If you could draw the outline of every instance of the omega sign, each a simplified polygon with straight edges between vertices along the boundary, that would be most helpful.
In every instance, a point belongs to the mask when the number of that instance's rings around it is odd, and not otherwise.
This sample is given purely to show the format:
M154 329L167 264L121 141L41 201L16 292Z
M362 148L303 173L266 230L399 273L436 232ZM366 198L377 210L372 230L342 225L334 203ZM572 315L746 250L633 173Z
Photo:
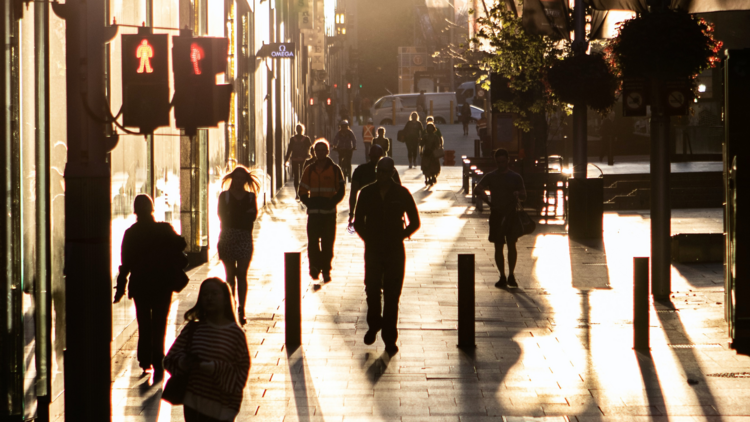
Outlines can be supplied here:
M259 57L282 58L295 58L295 43L271 43L269 44L264 44L258 52L257 55Z
M294 57L294 52L292 51L287 51L287 47L286 44L280 44L277 50L271 52L271 56L274 57L280 57L278 58L285 57Z

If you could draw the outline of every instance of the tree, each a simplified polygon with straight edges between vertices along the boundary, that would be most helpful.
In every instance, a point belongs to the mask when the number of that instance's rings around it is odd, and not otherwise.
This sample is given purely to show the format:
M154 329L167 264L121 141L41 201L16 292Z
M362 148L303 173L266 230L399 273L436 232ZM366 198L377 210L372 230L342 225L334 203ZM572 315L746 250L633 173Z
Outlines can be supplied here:
M518 117L514 119L515 125L525 132L530 131L537 116L562 110L568 111L547 87L547 72L554 63L562 57L570 54L570 44L547 36L531 34L523 28L522 19L502 2L488 9L487 16L478 18L477 22L479 29L475 37L470 40L471 50L484 52L479 65L484 70L499 74L507 81L507 87L502 98L492 97L493 106L502 112L515 113ZM488 74L480 76L482 88L490 88ZM498 87L494 87L493 92L498 92Z

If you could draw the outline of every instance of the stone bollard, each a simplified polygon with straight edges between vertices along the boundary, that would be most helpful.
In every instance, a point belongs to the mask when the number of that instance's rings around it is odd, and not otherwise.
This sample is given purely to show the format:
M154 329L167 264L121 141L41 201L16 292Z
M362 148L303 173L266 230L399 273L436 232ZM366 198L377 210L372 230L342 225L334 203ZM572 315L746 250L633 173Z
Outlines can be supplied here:
M649 284L649 257L634 257L634 293L633 297L634 309L633 321L634 337L634 349L637 351L647 351L650 349L649 330L650 321Z
M474 254L458 254L458 348L471 349L476 348L475 339L475 258Z
M301 344L301 254L298 252L289 252L285 254L285 342L287 350L292 351L297 349Z

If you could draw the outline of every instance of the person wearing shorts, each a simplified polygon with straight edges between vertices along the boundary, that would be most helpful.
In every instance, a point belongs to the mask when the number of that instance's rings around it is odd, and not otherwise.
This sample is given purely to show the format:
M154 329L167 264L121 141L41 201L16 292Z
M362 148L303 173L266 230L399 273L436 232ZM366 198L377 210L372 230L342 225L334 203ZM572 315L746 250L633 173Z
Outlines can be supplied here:
M495 285L497 288L518 287L514 274L517 258L516 243L523 231L517 216L517 209L519 202L526 200L526 193L522 177L517 173L509 169L509 156L507 150L499 149L493 152L498 168L486 174L479 182L476 189L478 199L484 201L490 205L491 212L489 222L489 241L495 244L495 260L501 277ZM504 264L503 245L507 245L508 253L508 275L506 279ZM486 195L488 189L491 196Z

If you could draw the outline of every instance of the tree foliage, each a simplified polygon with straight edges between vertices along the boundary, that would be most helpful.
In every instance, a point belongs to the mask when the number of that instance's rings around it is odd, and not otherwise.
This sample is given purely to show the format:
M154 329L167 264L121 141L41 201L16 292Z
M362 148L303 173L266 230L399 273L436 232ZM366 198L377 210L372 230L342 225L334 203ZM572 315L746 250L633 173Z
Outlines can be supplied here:
M547 72L556 61L570 53L570 45L547 36L531 34L523 28L522 19L507 8L504 2L499 2L488 10L488 16L477 18L478 30L474 38L470 40L472 49L486 52L480 59L480 68L499 74L507 81L507 87L493 87L493 104L499 111L517 114L518 118L514 119L515 125L526 132L532 129L531 115L559 111L563 105L550 89L547 83ZM489 79L486 73L480 79L483 88L489 89Z
M713 38L713 26L702 19L682 11L669 10L643 14L622 24L617 37L613 39L607 50L611 66L615 68L621 76L641 78L689 78L714 65L719 61L719 52L723 43Z

